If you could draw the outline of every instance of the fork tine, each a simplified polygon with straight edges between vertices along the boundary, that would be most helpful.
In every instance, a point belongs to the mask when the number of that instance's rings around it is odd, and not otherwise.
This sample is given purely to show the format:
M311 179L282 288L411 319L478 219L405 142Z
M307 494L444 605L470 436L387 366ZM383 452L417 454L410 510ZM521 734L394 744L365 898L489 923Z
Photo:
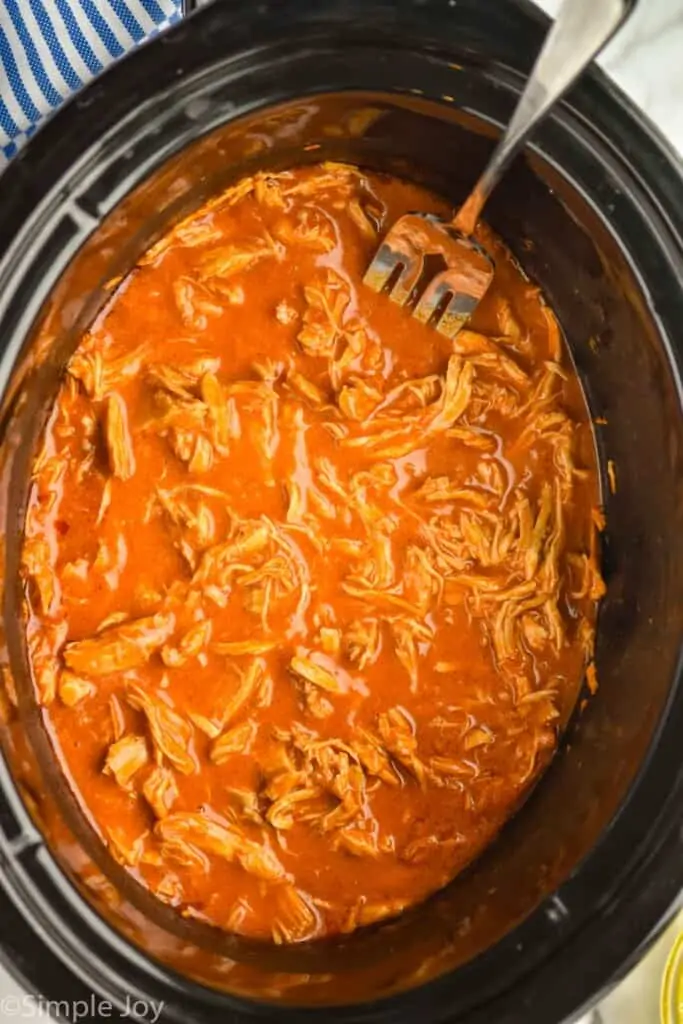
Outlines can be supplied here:
M468 248L462 254L464 263L446 268L429 282L413 311L413 315L423 323L429 322L450 293L451 298L441 314L434 322L435 328L442 334L450 338L454 337L469 319L483 297L489 286L493 277L493 266L488 257L479 250Z
M376 292L382 292L400 267L400 272L393 284L390 294L392 300L402 305L408 300L421 277L424 269L424 259L422 253L411 245L405 234L401 222L407 218L402 218L388 233L376 253L363 279L365 284Z
M477 307L479 299L475 296L459 292L453 292L451 285L446 281L442 281L441 277L447 277L447 271L430 283L413 312L414 316L423 323L427 323L441 305L446 295L451 294L450 300L441 314L434 322L434 327L442 334L448 337L453 338L465 324Z

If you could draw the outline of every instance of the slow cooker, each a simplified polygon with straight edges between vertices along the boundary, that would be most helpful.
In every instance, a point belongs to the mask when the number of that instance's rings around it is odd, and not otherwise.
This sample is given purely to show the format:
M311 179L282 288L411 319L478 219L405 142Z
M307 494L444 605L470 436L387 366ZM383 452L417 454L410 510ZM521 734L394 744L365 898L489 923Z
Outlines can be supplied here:
M259 0L223 0L201 11L108 71L45 125L0 179L0 377L2 438L3 660L19 689L18 721L4 731L0 786L1 943L3 960L28 989L52 1000L108 999L124 1015L136 999L163 1004L163 1021L302 1020L554 1024L573 1019L638 958L677 905L683 881L683 697L679 688L683 622L683 423L679 374L683 350L683 174L672 152L618 90L594 68L543 125L491 200L486 216L557 310L594 416L601 463L613 462L617 489L603 485L607 520L603 560L608 589L598 624L599 693L580 702L557 757L535 791L486 854L442 892L399 919L338 941L287 949L260 946L177 920L114 866L80 814L56 766L31 692L20 635L17 560L30 454L68 354L119 278L168 226L245 172L326 159L351 161L418 180L457 202L465 196L514 105L546 27L546 19L526 0ZM105 883L96 891L82 884L84 866L95 862ZM65 821L69 839L54 840L48 821Z

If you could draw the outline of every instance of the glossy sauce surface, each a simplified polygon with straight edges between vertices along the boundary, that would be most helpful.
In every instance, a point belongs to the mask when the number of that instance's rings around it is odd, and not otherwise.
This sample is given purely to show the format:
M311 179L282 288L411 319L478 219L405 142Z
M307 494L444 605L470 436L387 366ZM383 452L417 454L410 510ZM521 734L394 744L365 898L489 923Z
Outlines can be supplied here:
M28 643L36 689L65 770L90 817L117 859L178 912L242 933L288 943L345 931L391 916L441 886L488 844L549 761L592 656L595 613L603 585L596 565L597 479L587 411L554 316L503 246L484 225L476 233L497 263L494 284L468 328L450 342L360 283L382 231L409 209L449 213L444 203L413 185L338 164L245 180L163 239L124 282L76 351L50 417L35 468L24 543Z

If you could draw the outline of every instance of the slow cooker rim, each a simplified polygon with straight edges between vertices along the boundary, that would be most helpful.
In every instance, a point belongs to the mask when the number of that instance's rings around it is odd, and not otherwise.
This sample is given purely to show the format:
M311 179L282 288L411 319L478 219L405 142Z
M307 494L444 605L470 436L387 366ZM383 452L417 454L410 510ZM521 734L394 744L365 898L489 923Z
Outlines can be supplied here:
M43 154L46 155L50 144L48 137L45 133L48 133L48 129L55 130L60 120L60 116L59 114L49 126L40 133L31 144L32 149L28 150L31 152L37 152L38 148L35 144L41 142L43 149ZM645 118L645 127L652 136L652 141L654 145L658 146L660 150L668 158L668 154L666 154L666 144L662 147L661 142L655 129L651 129L653 128ZM206 11L203 11L194 17L207 17L207 25L209 24L208 20L208 16L211 12L211 8ZM677 180L680 188L681 177L680 170L678 167L669 169L675 170L677 174ZM25 174L18 164L16 170L16 174L19 179ZM9 171L5 172L10 175L9 180L10 191L12 187L12 167L10 167ZM411 993L407 993L395 998L400 998L404 1004L406 999ZM30 200L25 202L24 206L27 211L31 208ZM0 237L2 234L2 214L0 211ZM36 185L36 191L40 193L41 189L37 182ZM121 73L124 69L119 68L112 71ZM184 26L179 26L179 28L175 30L176 33L182 30ZM623 104L623 98L619 92L618 98ZM99 100L103 102L106 96L102 95ZM430 983L433 985L438 985L441 980L440 978L438 982ZM675 175L671 174L671 179L673 183ZM334 1011L328 1011L332 1017L334 1015ZM297 1010L297 1013L307 1012L305 1011ZM377 6L381 6L386 7L386 4L381 4ZM593 73L595 78L597 73ZM639 116L637 120L642 120ZM663 843L662 848L664 847L665 843ZM17 235L20 233L17 230ZM139 66L142 66L140 62ZM29 186L31 183L29 180Z
M145 42L110 66L49 116L2 172L0 179L14 198L12 204L0 204L0 260L29 215L34 212L46 190L28 163L47 162L52 176L59 173L60 165L70 167L74 162L70 151L63 152L66 136L80 134L66 130L68 125L84 119L95 104L103 116L89 119L99 125L112 119L118 107L117 98L126 94L133 67L138 71L136 85L145 81L146 75L141 73L151 52L179 46L187 33L205 21L209 33L209 20L215 16L216 0L198 7L186 0L188 15L166 32ZM666 186L677 188L683 176L683 157L644 110L637 106L618 84L594 62L582 78L583 85L590 81L645 138L651 150L649 162L658 161L658 171L667 177ZM342 3L342 20L355 13L368 15L373 10L398 16L405 10L416 9L423 13L455 6L454 0L378 0L363 5L359 0L349 0L345 10ZM532 0L509 0L510 8L517 8L523 18L534 23L538 32L544 31L551 20ZM339 0L320 5L319 0L296 0L297 14L307 10L304 19L313 21L317 15L331 20L339 10ZM277 0L263 0L252 13L252 20L261 28L266 20L279 13ZM675 207L667 213L672 228L679 238L683 238L683 209L675 223ZM251 26L241 12L236 27L248 38ZM219 0L223 10L238 6L242 0ZM81 132L75 148L82 153L81 139L88 134L80 123ZM473 0L457 0L464 7ZM571 100L571 90L563 103ZM93 141L102 135L97 131Z

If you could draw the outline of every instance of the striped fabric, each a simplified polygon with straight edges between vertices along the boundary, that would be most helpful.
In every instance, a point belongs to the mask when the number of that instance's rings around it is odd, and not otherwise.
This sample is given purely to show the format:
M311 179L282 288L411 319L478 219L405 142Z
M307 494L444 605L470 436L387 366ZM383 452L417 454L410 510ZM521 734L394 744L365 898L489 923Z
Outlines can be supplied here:
M0 0L0 170L33 132L42 119L110 63L138 44L177 21L181 15L181 0Z

